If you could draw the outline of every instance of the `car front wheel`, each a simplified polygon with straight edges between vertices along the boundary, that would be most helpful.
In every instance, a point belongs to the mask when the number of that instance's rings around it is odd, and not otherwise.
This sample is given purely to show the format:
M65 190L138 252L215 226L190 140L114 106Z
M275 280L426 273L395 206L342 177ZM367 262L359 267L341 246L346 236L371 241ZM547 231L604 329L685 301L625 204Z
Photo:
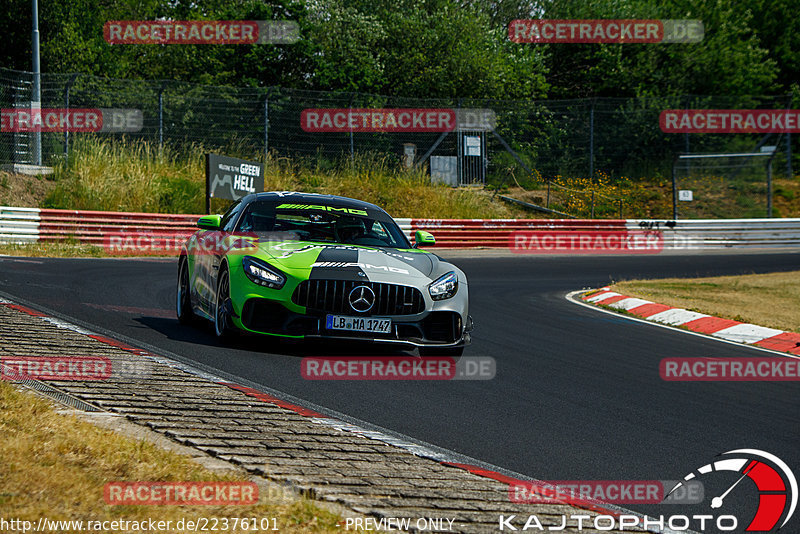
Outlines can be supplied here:
M214 324L215 334L218 339L227 341L232 337L233 331L233 326L231 316L230 287L230 278L227 268L222 267L218 278L215 307L214 320Z
M191 301L190 290L188 262L184 256L179 261L177 290L176 307L176 313L178 320L181 324L190 324L194 318Z

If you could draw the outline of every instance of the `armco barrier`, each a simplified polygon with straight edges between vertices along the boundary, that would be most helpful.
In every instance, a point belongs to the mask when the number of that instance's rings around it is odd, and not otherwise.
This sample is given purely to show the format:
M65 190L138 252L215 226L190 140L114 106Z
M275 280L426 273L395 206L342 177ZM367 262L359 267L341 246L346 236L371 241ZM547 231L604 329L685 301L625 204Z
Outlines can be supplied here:
M144 234L151 238L174 238L189 235L197 229L196 224L199 215L186 215L65 210L7 207L0 207L0 242L13 243L27 243L39 241L55 241L73 239L79 242L100 245L110 236L140 236Z
M478 247L507 248L510 234L516 231L546 230L559 231L616 230L623 231L627 229L625 220L534 219L396 219L404 231L411 237L416 230L425 230L435 235L436 246L444 248L469 248Z
M800 247L800 219L738 219L716 220L622 220L536 219L423 219L397 218L397 222L410 238L418 228L433 233L437 240L436 247L445 248L508 248L510 234L516 231L548 230L561 232L576 231L653 231L662 233L664 249L695 249ZM15 242L19 243L73 239L80 242L100 245L111 236L140 236L144 234L151 238L173 238L189 235L196 230L196 222L200 215L186 215L63 210L30 208L0 207L0 242Z
M188 236L196 230L196 223L200 215L183 215L148 213L139 213L40 209L39 241L53 241L68 238L73 238L83 243L101 244L109 236L140 235L144 233L153 238L172 238L178 236Z
M14 242L19 243L34 242L38 240L40 219L39 213L40 209L34 208L0 207L0 242Z
M664 241L664 248L677 250L686 249L717 249L749 247L754 248L777 248L800 247L800 218L775 218L771 219L713 219L668 221L664 220L627 220L627 230L653 230L660 231Z

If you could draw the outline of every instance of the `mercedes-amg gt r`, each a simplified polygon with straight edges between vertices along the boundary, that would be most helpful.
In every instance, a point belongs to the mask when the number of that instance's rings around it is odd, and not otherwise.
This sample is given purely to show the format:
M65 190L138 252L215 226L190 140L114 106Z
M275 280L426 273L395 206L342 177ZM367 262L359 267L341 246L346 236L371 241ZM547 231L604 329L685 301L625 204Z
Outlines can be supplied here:
M468 285L463 271L421 247L436 242L429 232L416 231L413 246L395 221L384 210L373 204L337 196L287 192L251 194L234 203L224 215L206 215L198 221L199 230L183 245L178 261L177 317L184 324L199 316L213 322L216 335L222 339L237 331L290 338L355 340L419 348L421 354L459 355L470 341L472 322L468 312Z

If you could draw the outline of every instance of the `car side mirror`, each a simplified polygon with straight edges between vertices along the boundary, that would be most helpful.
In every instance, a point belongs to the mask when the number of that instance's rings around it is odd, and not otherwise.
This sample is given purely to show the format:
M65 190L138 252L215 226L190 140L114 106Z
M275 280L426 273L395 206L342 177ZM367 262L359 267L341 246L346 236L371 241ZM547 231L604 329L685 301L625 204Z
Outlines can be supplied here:
M207 215L200 218L197 223L197 226L202 229L209 230L217 230L220 228L221 220L221 215Z
M414 237L414 245L416 249L422 246L429 246L434 245L436 241L434 237L431 233L421 230L416 230Z

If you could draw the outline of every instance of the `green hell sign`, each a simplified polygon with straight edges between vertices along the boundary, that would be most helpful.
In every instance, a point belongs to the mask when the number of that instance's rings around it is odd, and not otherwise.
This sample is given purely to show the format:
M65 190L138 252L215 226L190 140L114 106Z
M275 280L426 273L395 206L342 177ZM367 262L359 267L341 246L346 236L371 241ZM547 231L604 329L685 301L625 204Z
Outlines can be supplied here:
M264 167L262 163L245 160L213 154L206 154L206 199L219 198L237 200L249 194L264 191Z

